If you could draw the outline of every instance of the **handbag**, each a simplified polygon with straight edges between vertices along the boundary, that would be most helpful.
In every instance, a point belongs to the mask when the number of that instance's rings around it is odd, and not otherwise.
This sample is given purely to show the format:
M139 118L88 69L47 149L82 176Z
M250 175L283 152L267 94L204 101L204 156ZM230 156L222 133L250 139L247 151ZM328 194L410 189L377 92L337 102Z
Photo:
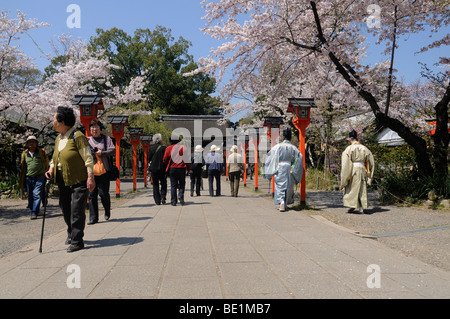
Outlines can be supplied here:
M101 159L96 153L95 155L97 159L96 163L94 165L94 176L99 176L104 174L107 173L107 172Z
M110 170L108 170L109 180L111 181L115 181L120 177L120 173L119 170L116 165L114 165L111 157L109 158L108 158L110 165L109 164Z
M113 165L111 169L109 171L109 180L112 181L116 181L120 176L119 170L118 170L117 166Z
M205 164L202 168L201 177L204 178L208 178L208 172L206 168L206 166Z
M113 163L112 158L113 157L108 157L107 156L110 169L105 171L108 173L109 180L112 181L116 181L120 176L120 172L116 165ZM105 149L107 149L107 138L105 134L103 137L103 141Z

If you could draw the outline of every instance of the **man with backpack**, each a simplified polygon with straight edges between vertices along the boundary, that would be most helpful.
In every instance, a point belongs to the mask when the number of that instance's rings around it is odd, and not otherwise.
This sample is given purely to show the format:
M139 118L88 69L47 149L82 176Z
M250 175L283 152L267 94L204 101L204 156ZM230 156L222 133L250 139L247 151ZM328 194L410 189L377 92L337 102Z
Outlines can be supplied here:
M28 201L28 207L31 211L31 219L36 219L40 211L40 205L43 198L45 183L45 172L47 171L49 164L49 160L44 149L38 146L38 139L34 136L28 136L26 143L27 150L22 153L20 163L21 170L19 180L19 189L27 189Z
M163 162L163 159L166 148L162 143L162 135L158 133L154 134L152 139L153 143L150 147L148 153L148 158L150 162L148 171L149 170L151 174L152 183L153 187L153 197L156 205L164 204L166 203L167 185L166 168Z

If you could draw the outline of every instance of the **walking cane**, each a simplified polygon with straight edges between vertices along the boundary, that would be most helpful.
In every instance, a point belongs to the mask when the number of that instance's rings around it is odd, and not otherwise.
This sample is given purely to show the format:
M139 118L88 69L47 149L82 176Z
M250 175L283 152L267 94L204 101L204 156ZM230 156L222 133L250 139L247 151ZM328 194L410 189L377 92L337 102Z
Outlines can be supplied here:
M287 211L287 188L285 191L284 198L285 196L284 207L285 211Z
M40 242L39 253L42 253L42 248L44 229L46 215L46 211L48 202L48 198L49 186L50 180L46 180L44 187L44 192L43 203L44 207L42 225Z

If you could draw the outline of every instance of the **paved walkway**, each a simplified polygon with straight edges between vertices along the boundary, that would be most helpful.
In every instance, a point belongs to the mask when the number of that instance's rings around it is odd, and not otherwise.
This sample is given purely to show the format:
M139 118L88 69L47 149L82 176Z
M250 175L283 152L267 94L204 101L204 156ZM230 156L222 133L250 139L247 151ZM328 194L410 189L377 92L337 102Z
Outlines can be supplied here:
M356 235L321 219L298 211L278 212L270 198L259 197L248 189L241 189L239 198L230 197L229 183L222 180L223 197L190 197L188 191L185 206L154 205L150 188L135 199L113 210L111 220L86 227L85 236L86 249L72 253L66 253L65 230L44 241L42 254L38 252L39 243L34 244L0 260L0 298L193 298L205 299L212 298L284 298L450 298L450 273L440 270L410 257L406 257L376 241Z

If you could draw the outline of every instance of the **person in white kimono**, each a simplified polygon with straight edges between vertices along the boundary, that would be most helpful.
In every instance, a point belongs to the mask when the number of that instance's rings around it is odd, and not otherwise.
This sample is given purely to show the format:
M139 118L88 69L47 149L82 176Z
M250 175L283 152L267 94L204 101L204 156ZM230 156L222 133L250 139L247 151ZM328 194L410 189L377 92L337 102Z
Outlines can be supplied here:
M349 135L351 145L346 148L342 155L341 180L341 189L345 189L344 191L343 202L344 206L349 207L348 213L355 211L360 213L364 213L364 210L368 208L367 191L367 185L370 185L372 181L374 172L374 158L370 150L366 147L358 142L357 134L356 131L352 130Z
M280 204L279 210L284 212L287 208L287 204L294 204L294 184L300 183L303 172L303 158L301 152L293 145L290 142L292 136L291 129L289 128L282 131L284 140L273 147L269 152L265 160L264 171L265 178L270 179L274 176L274 182L275 186L274 193L274 201L276 205Z

